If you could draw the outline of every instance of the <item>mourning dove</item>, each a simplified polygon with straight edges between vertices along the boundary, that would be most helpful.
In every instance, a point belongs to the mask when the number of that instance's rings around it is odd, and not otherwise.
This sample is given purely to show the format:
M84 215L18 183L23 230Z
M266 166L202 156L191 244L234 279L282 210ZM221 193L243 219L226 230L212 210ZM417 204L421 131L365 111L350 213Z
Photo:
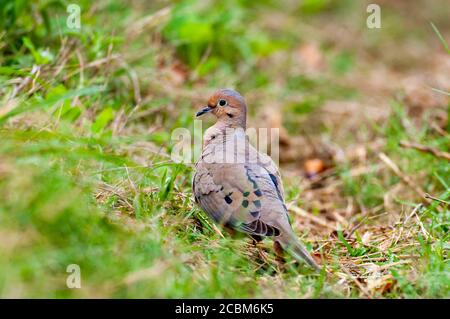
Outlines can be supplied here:
M287 209L284 200L284 192L280 174L276 165L268 155L258 152L249 142L244 130L246 129L246 114L247 108L244 98L234 90L222 89L214 93L208 101L208 105L197 113L197 117L207 113L213 114L217 119L216 124L205 130L202 154L196 165L196 170L193 181L193 192L197 203L214 221L226 227L240 231L252 236L255 240L259 240L263 237L273 237L276 252L287 251L298 261L304 260L316 270L320 269L308 252L302 246L295 235L289 222Z

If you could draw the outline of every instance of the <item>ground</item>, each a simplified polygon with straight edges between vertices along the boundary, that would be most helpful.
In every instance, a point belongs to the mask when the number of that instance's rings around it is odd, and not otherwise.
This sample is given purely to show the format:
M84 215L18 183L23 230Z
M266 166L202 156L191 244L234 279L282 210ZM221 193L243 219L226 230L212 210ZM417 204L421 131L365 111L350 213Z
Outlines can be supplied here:
M66 1L13 1L0 3L0 288L0 297L93 298L179 298L183 297L274 298L450 298L449 246L450 152L450 51L448 45L450 26L447 1L376 1L381 10L381 28L369 29L366 24L368 1L261 1L257 4L249 1L70 1L80 6L80 28L76 29L76 17ZM194 202L191 189L193 165L173 162L170 155L175 143L171 133L177 128L193 129L195 112L203 105L211 92L222 87L234 87L246 97L251 127L280 127L280 164L292 225L299 237L324 268L318 274L287 257L285 266L278 264L269 239L255 247L247 237L229 235L213 224ZM80 266L81 289L67 288L68 266L74 264ZM203 129L213 123L206 120Z

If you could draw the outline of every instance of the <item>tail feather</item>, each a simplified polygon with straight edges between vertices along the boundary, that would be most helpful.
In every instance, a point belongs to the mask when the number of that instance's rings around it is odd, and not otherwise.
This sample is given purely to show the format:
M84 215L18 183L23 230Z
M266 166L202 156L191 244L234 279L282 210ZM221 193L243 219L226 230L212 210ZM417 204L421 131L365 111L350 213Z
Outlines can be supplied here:
M280 238L279 242L284 250L288 251L291 255L293 257L299 262L305 261L313 268L317 271L321 270L320 266L317 264L309 253L300 243L297 238L293 235L288 237L284 236Z

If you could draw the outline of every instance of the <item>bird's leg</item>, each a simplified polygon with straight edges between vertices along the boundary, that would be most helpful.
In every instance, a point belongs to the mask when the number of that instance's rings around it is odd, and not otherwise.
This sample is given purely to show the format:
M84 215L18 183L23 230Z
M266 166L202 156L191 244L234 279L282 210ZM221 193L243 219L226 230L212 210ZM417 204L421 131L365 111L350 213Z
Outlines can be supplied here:
M274 242L273 246L276 257L276 261L278 264L280 271L286 270L285 269L285 267L286 261L284 257L284 251L281 245L278 241L274 241Z
M250 236L252 240L252 244L256 249L257 250L259 259L266 263L268 262L267 258L264 252L264 247L260 243L264 239L260 236L256 235L250 235Z
M256 247L258 247L258 243L262 241L262 237L257 235L251 235L252 240L252 244Z
M232 237L236 237L237 233L233 228L226 225L221 225L223 230Z

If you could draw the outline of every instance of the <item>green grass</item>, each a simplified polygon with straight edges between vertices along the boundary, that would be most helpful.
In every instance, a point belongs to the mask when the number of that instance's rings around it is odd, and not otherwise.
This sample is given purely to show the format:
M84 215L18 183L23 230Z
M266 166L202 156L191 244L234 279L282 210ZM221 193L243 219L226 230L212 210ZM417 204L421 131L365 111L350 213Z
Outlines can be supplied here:
M78 1L82 10L80 30L71 30L65 25L67 1L30 1L13 0L0 3L0 251L0 297L106 298L179 298L183 297L228 298L280 297L295 298L367 297L384 298L450 298L449 239L450 164L443 159L399 146L401 140L413 141L450 152L449 120L441 133L431 128L436 115L430 109L419 116L409 115L407 106L394 93L384 97L390 114L386 121L361 121L357 132L352 131L352 114L333 123L350 127L344 136L322 119L321 107L330 101L362 101L367 98L351 78L361 72L365 57L356 49L342 47L322 33L308 35L311 28L331 19L345 19L345 12L356 14L366 10L353 2L307 1L286 11L281 4L269 0L256 4L245 1L189 1L126 3L100 0L95 7L88 1ZM328 271L317 274L289 259L284 268L276 262L268 240L261 251L253 247L248 239L221 233L194 203L191 192L192 166L172 162L168 156L174 145L170 134L177 127L193 128L193 115L214 88L234 86L247 97L252 117L272 100L280 103L286 129L293 136L300 134L299 127L313 136L312 142L325 139L343 147L365 145L368 154L364 160L347 159L333 162L335 173L323 182L333 189L334 198L330 209L321 207L327 200L299 180L301 162L294 163L294 178L285 178L285 187L291 204L301 206L329 223L336 231L311 227L295 214L291 216L299 236L322 257ZM327 68L316 74L306 74L296 67L298 46L312 39L317 40ZM405 223L406 218L423 199L379 160L378 152L385 152L422 190L442 200L429 202ZM411 37L426 47L428 37L439 35L435 40L445 42L445 20L436 15L437 20L426 39L402 26L395 36ZM81 289L68 289L66 267L77 263L81 270ZM350 200L354 205L347 227L329 218L329 214L345 211ZM387 33L368 35L368 51L392 40ZM375 287L370 286L371 271L361 263L380 268L381 283ZM352 169L360 166L381 167L360 175L352 175ZM283 16L284 22L274 27L271 14ZM379 149L368 146L376 138L384 141ZM347 237L348 231L360 221L363 225ZM391 20L395 18L395 10L388 7ZM313 193L313 202L306 200L309 191ZM290 171L290 166L281 166L282 172ZM449 104L441 109L449 115ZM349 278L348 271L360 279ZM354 281L362 282L364 291Z

